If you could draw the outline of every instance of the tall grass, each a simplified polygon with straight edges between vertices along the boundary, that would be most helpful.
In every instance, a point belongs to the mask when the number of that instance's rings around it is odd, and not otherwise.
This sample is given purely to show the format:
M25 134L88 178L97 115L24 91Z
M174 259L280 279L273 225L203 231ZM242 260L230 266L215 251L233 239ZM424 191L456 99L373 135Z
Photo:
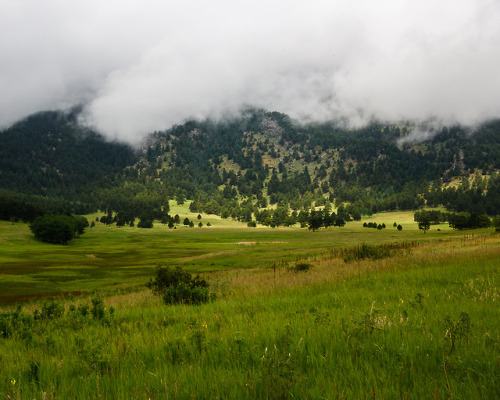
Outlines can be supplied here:
M198 306L166 306L147 291L105 298L102 318L89 313L85 316L77 311L81 305L96 306L82 297L70 310L70 302L65 303L66 312L60 318L32 320L0 340L0 397L30 399L77 399L100 398L110 399L219 398L396 398L479 399L500 397L498 282L500 255L499 238L491 236L483 241L456 241L428 243L403 254L375 261L363 260L352 263L328 256L308 260L312 267L298 274L291 268L264 268L218 273L211 276L213 287L220 293L216 302ZM22 310L28 321L33 312L32 308Z

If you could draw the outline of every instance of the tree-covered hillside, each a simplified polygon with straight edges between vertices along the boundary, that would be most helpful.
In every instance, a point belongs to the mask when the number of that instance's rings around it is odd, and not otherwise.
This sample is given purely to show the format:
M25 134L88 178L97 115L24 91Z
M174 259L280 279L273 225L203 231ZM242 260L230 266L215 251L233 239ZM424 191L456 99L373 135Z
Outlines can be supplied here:
M131 148L124 144L108 142L100 135L77 124L77 110L70 112L44 112L33 115L5 130L0 132L0 189L29 194L59 196L72 200L78 200L83 193L100 187L114 185L117 175L120 176L124 167L135 162L135 155Z
M449 198L458 196L454 186L439 196L436 191L453 180L460 179L461 198L477 197L478 193L465 193L473 189L479 189L483 198L487 193L487 187L496 188L498 181L495 177L500 167L500 121L490 122L473 131L460 127L445 127L433 132L427 132L428 141L408 140L416 127L410 125L396 126L373 124L361 129L349 130L330 124L304 126L293 123L286 115L258 110L251 110L241 118L217 123L210 121L197 122L193 121L166 131L152 134L136 169L137 175L161 182L173 196L198 198L202 204L215 200L222 206L223 200L239 197L258 199L267 198L271 203L286 202L293 209L308 207L314 202L319 205L325 197L331 201L355 203L364 212L398 209L415 209L425 204L429 191L433 189L432 203L450 203ZM473 201L480 212L495 213L495 204L486 205Z
M141 151L137 155L126 145L106 142L99 134L77 126L77 111L69 113L54 112L37 114L0 133L0 189L18 193L54 196L86 205L85 209L121 213L125 222L137 217L162 219L165 215L167 200L174 198L181 202L185 199L193 199L192 209L250 222L254 218L259 222L274 221L278 224L300 222L299 212L334 202L350 216L388 210L412 210L427 205L433 206L444 205L450 210L494 214L500 214L500 121L492 121L473 130L457 126L436 128L413 125L409 123L394 125L375 123L360 129L346 129L334 124L298 124L284 114L256 109L249 109L240 115L224 120L190 121L163 131L151 133L144 141ZM273 216L265 208L270 204L277 204Z

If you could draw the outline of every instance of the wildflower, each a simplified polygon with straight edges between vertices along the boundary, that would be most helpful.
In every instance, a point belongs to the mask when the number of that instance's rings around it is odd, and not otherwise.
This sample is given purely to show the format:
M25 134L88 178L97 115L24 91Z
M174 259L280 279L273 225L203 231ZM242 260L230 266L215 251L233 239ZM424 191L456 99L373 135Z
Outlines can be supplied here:
M14 386L16 384L16 380L15 379L11 379L11 384Z
M202 327L206 329L208 328L207 322L205 320L202 324Z

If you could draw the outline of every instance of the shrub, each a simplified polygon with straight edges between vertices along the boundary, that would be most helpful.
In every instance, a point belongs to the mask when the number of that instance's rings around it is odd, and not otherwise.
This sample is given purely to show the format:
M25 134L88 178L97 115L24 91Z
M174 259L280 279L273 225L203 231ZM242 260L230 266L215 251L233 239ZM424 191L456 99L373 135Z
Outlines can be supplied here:
M153 221L150 219L144 218L146 219L141 219L139 223L137 225L138 228L142 228L149 229L153 228Z
M294 268L293 266L293 271L296 272L304 272L309 270L312 266L310 263L302 262L295 264Z
M91 312L94 319L101 319L104 317L105 313L104 303L100 297L96 296L91 299L92 307Z
M75 225L75 236L78 236L84 233L86 227L89 227L89 223L87 219L85 217L76 215L72 215L71 217L74 221Z
M187 285L178 285L180 286L168 288L163 296L163 300L165 304L196 304L194 305L205 303L211 300L209 292L207 288L186 286Z
M16 332L19 333L22 338L26 338L30 336L33 323L33 318L29 315L25 314L21 312L21 306L17 307L16 311L9 313L4 313L0 314L0 338L7 338L11 336Z
M207 302L214 299L214 294L209 292L209 283L198 275L193 278L189 272L184 271L178 266L174 269L159 263L155 270L155 277L145 285L152 290L154 294L162 297L165 304L176 304L180 303L187 304L199 304Z
M88 315L89 311L89 306L86 304L81 304L78 308L79 313L84 317Z
M83 234L85 229L88 225L88 222L86 218L78 216L58 215L44 215L36 218L30 226L30 229L38 240L50 243L59 244L66 244L76 236Z
M496 232L500 232L500 216L496 216L492 221L492 226L495 228Z
M359 246L355 248L348 250L344 256L344 261L347 262L357 261L367 259L373 260L382 259L390 256L392 249L388 246L383 245L375 246L364 243Z
M64 313L64 309L63 305L53 301L49 301L51 302L45 302L42 306L40 317L40 319L53 319L61 317Z

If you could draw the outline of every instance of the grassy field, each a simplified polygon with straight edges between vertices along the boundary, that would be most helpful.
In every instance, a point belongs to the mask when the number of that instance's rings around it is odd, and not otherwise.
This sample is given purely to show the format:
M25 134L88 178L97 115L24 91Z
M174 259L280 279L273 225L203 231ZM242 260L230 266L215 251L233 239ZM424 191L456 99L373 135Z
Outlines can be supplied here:
M293 262L298 258L315 257L335 249L356 246L362 243L383 243L448 238L452 236L463 236L463 233L455 232L445 225L433 228L425 235L418 230L411 213L383 213L359 222L351 222L342 228L323 229L314 233L297 227L272 229L264 227L247 228L245 224L211 215L203 215L201 221L205 226L191 228L180 225L175 230L156 222L153 229L107 226L97 222L95 228L87 229L86 233L65 247L35 241L27 224L0 221L0 304L11 304L44 297L70 296L98 291L108 294L136 290L151 276L153 267L161 262L181 266L192 272L211 272L232 269L267 267L280 262ZM189 213L187 204L180 206L172 203L171 214L179 214L182 221L186 216L195 221L198 214ZM384 222L388 227L381 231L361 227L364 221ZM394 222L403 225L403 230L399 232L392 226ZM89 221L94 220L97 215L89 215ZM207 227L208 221L213 226Z
M361 227L364 221L313 233L300 228L250 229L235 222L213 219L212 227L169 229L160 225L151 230L98 226L67 246L47 245L33 241L26 225L3 223L0 227L0 282L5 305L0 313L0 398L39 399L237 399L241 398L298 399L500 399L500 322L498 279L500 260L500 236L491 230L455 233L444 225L424 234L418 230L409 213L376 215L366 221L386 222L387 228L381 231ZM197 306L167 306L143 286L160 260L204 273L218 297L213 303ZM376 245L410 243L384 259L344 262L341 250L365 243ZM60 299L55 304L34 298L81 291L101 293ZM305 257L312 267L306 272L293 272L295 259ZM34 318L37 310L52 309L60 309L48 318ZM30 300L17 310L12 300ZM393 221L404 225L401 233L391 226Z

